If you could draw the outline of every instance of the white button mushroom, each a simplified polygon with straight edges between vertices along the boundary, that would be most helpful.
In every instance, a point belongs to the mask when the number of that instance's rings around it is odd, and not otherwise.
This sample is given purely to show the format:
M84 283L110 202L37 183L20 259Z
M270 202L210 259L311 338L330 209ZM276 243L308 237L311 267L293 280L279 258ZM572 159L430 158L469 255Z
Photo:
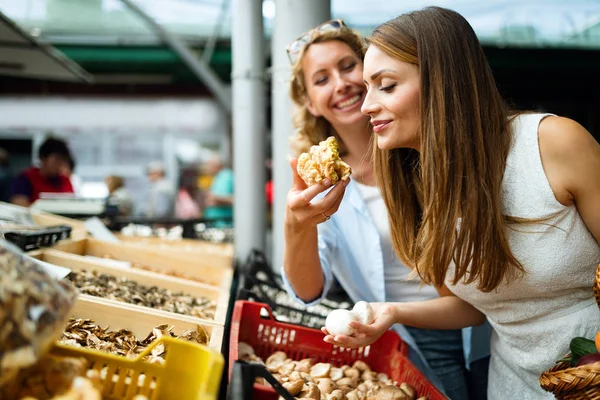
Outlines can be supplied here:
M374 320L374 313L372 308L368 302L364 301L360 301L356 303L351 312L357 317L357 320L363 324L370 325Z
M338 334L351 336L354 332L354 329L349 326L349 323L357 320L357 317L351 312L347 310L337 309L330 312L326 319L326 323L325 323L327 331L332 335L338 335Z

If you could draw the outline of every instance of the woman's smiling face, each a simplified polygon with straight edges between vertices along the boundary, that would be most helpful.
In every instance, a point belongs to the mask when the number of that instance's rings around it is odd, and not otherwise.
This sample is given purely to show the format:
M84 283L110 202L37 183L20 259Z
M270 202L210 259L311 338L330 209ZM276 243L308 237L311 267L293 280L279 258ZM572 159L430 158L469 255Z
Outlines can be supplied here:
M307 93L306 105L311 113L317 117L322 116L338 129L354 124L365 119L360 110L366 93L363 81L363 63L350 46L338 39L311 44L307 49L302 60L302 65Z
M377 144L380 149L387 150L398 148L413 148L418 150L418 132L420 124L420 77L418 67L414 64L404 62L389 56L376 46L370 45L365 56L363 77L367 88L367 93L361 111L371 119L373 130L377 137Z

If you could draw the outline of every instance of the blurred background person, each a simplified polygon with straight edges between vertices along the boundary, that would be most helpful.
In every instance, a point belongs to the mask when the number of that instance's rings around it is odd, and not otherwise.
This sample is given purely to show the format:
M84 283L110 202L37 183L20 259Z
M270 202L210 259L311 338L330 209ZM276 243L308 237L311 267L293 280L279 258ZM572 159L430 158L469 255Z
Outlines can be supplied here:
M111 175L105 178L105 182L109 194L107 198L107 209L112 210L113 213L120 216L131 216L133 209L133 200L129 192L126 188L124 179L120 176Z
M164 165L160 162L154 162L147 166L147 175L150 185L146 204L143 210L143 216L150 218L164 218L173 217L174 213L175 197L175 189L171 183L166 178L166 173Z
M4 202L8 202L10 198L11 186L13 178L12 173L10 169L10 158L8 152L4 148L0 148L0 201Z
M197 172L194 170L184 170L181 174L178 192L175 203L175 216L179 219L199 219L202 215L202 210L200 200L200 195L198 187L198 181Z
M205 203L204 218L208 220L215 221L216 225L232 225L233 215L233 203L234 177L232 169L224 163L220 157L216 156L208 161L206 168L207 174L214 176L209 190L205 193Z
M48 138L39 148L38 155L40 162L40 167L33 166L23 171L14 179L11 190L10 198L10 202L22 206L27 207L40 198L41 193L74 193L73 187L69 179L62 174L63 167L71 157L69 149L65 141L55 138Z
M82 181L80 177L74 172L76 167L76 163L74 158L71 153L69 157L64 164L61 170L61 174L67 177L70 181L74 192L78 197L81 193Z

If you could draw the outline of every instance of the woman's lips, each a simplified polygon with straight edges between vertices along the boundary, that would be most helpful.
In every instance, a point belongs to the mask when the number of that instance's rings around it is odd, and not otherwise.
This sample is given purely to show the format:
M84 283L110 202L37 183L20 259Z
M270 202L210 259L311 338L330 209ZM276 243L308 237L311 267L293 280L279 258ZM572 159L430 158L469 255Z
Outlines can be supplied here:
M372 122L373 128L374 133L379 133L383 131L392 121L391 120L387 120L385 121L374 121Z

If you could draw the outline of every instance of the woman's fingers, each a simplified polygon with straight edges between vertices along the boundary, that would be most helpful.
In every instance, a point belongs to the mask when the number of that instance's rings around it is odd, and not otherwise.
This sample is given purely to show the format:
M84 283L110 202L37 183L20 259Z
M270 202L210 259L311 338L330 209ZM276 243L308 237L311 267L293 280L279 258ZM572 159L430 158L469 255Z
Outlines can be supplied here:
M293 189L290 191L290 195L288 203L290 208L293 210L301 209L307 206L311 205L311 201L320 193L326 190L330 187L330 180L325 181L314 185L306 189L299 192Z
M357 337L342 335L327 335L323 340L326 342L339 347L348 348L357 348L366 346L371 343L364 337Z
M296 158L290 158L289 161L290 166L292 170L292 189L300 190L304 190L308 187L307 186L303 179L298 175L297 169L298 159Z
M337 189L337 186L342 186L338 193L333 190L324 197L323 202L323 207L329 206L324 212L324 214L330 216L337 212L345 194L345 186L348 184L344 182L341 182L333 189ZM329 205L330 199L326 198L332 194L333 202Z
M351 321L348 325L350 326L349 327L353 328L357 334L361 334L367 336L372 336L377 334L379 329L378 327L374 326L374 324L370 325L363 324L357 321Z

